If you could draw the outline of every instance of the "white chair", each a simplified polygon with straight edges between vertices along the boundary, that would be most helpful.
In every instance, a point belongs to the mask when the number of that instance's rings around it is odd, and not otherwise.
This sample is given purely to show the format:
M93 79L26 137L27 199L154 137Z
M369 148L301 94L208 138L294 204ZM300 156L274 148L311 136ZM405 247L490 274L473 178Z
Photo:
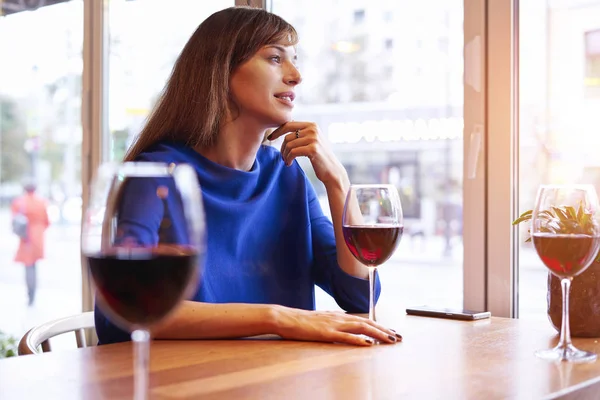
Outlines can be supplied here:
M85 336L85 329L91 329L95 328L94 317L94 312L85 312L80 314L51 321L32 328L23 336L19 343L18 350L18 355L37 354L51 351L49 339L56 336L69 332L74 332L78 348L87 347ZM39 349L41 344L41 352Z

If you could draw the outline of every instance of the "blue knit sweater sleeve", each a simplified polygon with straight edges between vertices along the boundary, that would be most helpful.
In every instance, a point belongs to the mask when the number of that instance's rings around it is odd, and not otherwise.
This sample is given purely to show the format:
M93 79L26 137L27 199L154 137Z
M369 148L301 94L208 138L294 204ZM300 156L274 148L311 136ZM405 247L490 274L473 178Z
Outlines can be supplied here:
M369 284L368 280L353 277L342 270L337 262L337 252L333 225L329 218L324 215L313 187L305 176L306 182L311 229L314 254L314 274L316 284L333 297L339 306L346 311L352 313L367 313L369 309ZM374 300L378 300L381 290L380 279L376 273Z

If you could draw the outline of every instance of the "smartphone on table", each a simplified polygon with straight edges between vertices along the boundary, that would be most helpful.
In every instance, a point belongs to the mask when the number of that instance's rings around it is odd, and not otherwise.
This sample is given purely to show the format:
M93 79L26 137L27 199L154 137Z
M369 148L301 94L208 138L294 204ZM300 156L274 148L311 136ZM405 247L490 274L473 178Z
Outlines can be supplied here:
M471 321L483 319L491 317L491 313L488 311L478 311L463 309L441 308L426 306L421 306L417 307L406 308L406 313L409 315L423 316L441 318L463 320Z

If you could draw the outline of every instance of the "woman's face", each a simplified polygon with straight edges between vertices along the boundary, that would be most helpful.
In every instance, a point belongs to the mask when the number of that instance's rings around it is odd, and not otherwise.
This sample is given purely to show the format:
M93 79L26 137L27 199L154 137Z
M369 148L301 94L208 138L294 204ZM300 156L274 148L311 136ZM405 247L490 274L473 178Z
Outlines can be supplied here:
M301 81L301 76L296 66L296 51L294 46L275 43L275 44L263 46L258 52L234 71L230 79L230 89L232 98L236 106L233 110L233 117L247 119L265 129L279 126L291 120L292 109L295 96L295 88Z

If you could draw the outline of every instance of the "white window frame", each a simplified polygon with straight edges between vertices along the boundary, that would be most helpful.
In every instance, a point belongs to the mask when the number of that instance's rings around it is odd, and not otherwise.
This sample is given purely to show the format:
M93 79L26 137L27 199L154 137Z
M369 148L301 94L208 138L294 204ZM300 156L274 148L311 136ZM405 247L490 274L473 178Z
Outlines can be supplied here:
M519 0L487 0L487 69L487 97L486 101L487 131L487 157L486 222L487 308L495 316L518 318L518 233L511 223L517 217L518 207L518 151L519 147L518 138L518 50Z
M82 183L82 212L85 213L89 199L89 187L93 173L98 167L102 161L107 139L105 123L105 106L106 88L104 76L104 64L107 60L105 48L105 37L107 33L105 26L105 1L84 1L84 29L83 62L82 103L82 163L81 167ZM93 298L92 287L85 261L82 257L81 267L82 279L82 311L89 311L93 309Z
M464 94L464 163L463 220L464 266L463 275L465 308L491 311L493 316L518 318L518 234L511 224L516 216L518 193L518 12L519 0L464 0L465 73Z
M463 250L463 304L465 308L476 310L488 310L486 284L486 209L485 205L486 193L487 156L486 147L486 109L485 105L487 92L486 87L486 0L466 0L464 4L464 97L463 118L464 122L463 141Z
M518 200L518 14L519 0L464 0L465 19L464 28L465 35L464 134L464 238L464 308L489 310L493 316L518 318L518 235L511 223L516 217Z

